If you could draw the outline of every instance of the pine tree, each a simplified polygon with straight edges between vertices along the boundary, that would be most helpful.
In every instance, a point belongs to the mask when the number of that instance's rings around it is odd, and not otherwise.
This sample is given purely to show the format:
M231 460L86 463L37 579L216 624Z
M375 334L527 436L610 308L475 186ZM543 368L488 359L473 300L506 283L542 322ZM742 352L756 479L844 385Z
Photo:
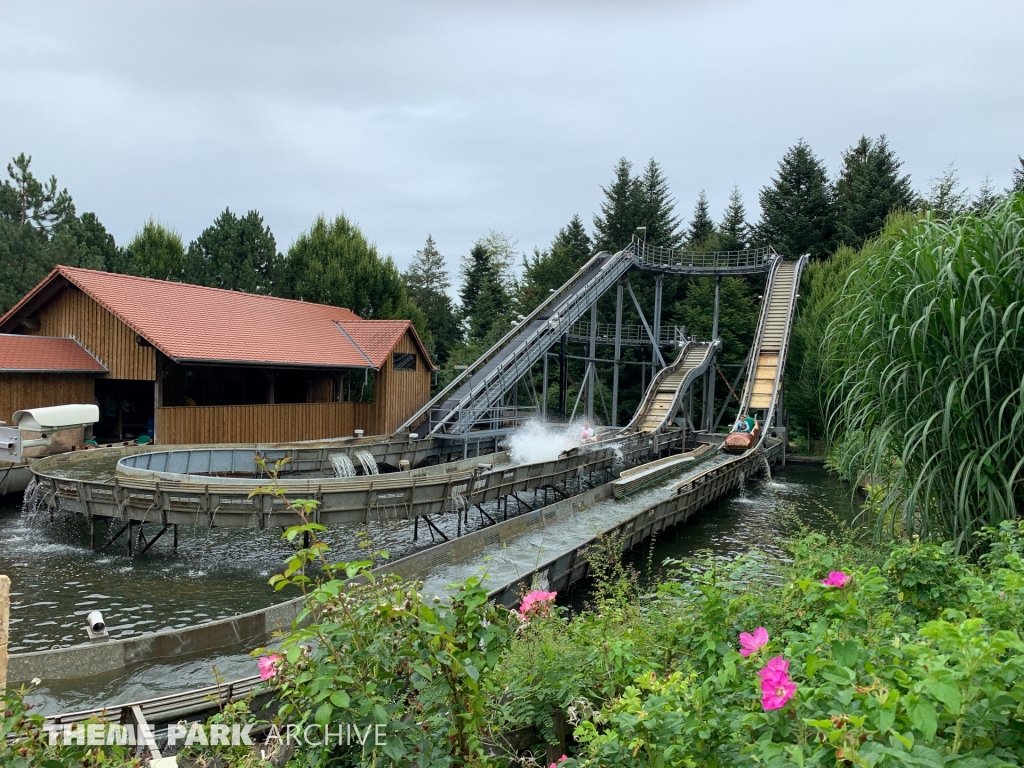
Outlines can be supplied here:
M189 246L185 267L186 281L201 285L256 294L275 295L281 288L283 256L278 253L274 236L257 211L250 211L243 217L238 217L226 208L209 227Z
M884 133L876 141L864 136L843 154L843 167L835 186L836 235L839 241L857 248L869 237L881 230L888 215L894 211L911 209L916 202L909 175L899 176L899 170L902 164L888 145Z
M71 266L100 270L105 270L118 259L119 251L112 235L110 235L94 213L88 212L63 223L54 229L53 237L46 248L46 258L49 264Z
M668 183L656 161L651 157L643 175L639 180L638 189L640 196L638 226L646 226L646 241L647 245L676 248L683 243L683 234L679 231L680 219L674 215L675 203L669 192Z
M709 240L716 230L714 222L710 214L706 192L702 189L695 204L694 213L687 230L687 246L691 249L698 249L707 245Z
M796 258L808 252L814 260L825 258L834 249L835 220L828 177L825 167L804 141L800 141L790 148L779 163L778 174L770 186L763 188L760 194L761 220L755 229L755 236L760 245L770 245L786 258Z
M674 202L669 193L668 184L654 158L649 161L642 176L631 177L632 165L626 158L621 158L615 168L615 179L608 188L601 187L606 199L601 204L601 214L594 217L595 238L594 243L596 249L615 252L628 246L639 227L646 227L645 240L648 245L671 247L678 247L684 238L679 231L679 219L674 214Z
M718 247L725 251L734 251L746 248L750 238L749 226L746 221L746 214L742 196L736 184L730 194L728 206L723 217L722 223L718 228Z
M75 209L71 197L66 188L58 191L56 176L51 176L48 183L40 182L29 169L32 157L21 153L7 165L9 179L0 186L0 215L18 224L32 226L48 237L55 227L75 217Z
M568 256L573 264L577 269L585 263L593 254L593 243L587 234L579 214L575 214L565 227L560 229L552 244L552 251L560 251Z
M550 249L543 251L535 249L532 259L523 258L523 277L517 299L518 310L524 314L530 312L546 298L552 290L557 290L575 274L592 256L592 246L579 215L574 215L569 224L560 229L553 241Z
M1024 156L1019 156L1019 167L1014 168L1012 171L1012 181L1011 186L1007 191L1009 192L1024 193Z
M956 164L951 162L939 177L930 179L930 188L927 198L921 201L924 208L931 211L938 218L949 218L966 212L969 208L970 198L968 190L962 186Z
M403 280L410 298L424 315L427 332L425 340L436 363L442 366L448 359L452 351L461 341L462 331L455 305L448 292L451 284L444 258L438 250L432 236L428 235L424 248L417 251L407 270L403 274Z
M31 157L21 154L8 165L9 179L0 184L0 313L4 312L40 281L58 264L102 270L120 253L111 235L107 232L94 213L85 213L78 217L71 197L66 189L58 190L56 178L52 176L47 183L40 182L30 170Z
M990 177L987 174L980 184L976 195L971 203L970 209L973 213L981 215L989 211L1001 198L994 186Z
M631 175L632 165L624 156L618 162L614 170L614 181L608 188L601 187L606 199L601 203L601 214L594 217L595 245L598 250L616 252L624 248L631 242L637 226L642 226L638 222L640 211L638 212L639 184Z
M495 326L502 320L507 320L511 303L502 278L501 256L488 246L487 238L481 238L473 246L468 257L463 260L460 296L462 303L462 314L467 326L469 338L478 342L488 337Z

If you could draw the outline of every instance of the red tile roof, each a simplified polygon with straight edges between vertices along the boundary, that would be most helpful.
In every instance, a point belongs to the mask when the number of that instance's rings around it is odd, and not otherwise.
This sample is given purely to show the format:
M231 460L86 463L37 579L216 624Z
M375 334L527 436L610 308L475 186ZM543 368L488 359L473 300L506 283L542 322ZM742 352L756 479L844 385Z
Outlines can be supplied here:
M62 277L97 301L168 357L178 362L193 362L360 368L380 368L405 331L411 330L424 357L426 352L408 320L367 321L345 308L91 270L59 266L0 320L0 328L8 327L48 285Z
M70 373L74 372L104 374L108 370L78 342L74 338L36 336L12 334L0 334L0 372L59 372Z

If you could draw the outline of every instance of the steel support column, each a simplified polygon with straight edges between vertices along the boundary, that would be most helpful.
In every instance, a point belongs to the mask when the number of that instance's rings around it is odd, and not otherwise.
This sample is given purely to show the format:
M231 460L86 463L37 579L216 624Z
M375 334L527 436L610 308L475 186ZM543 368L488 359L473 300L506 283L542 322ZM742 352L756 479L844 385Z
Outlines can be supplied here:
M559 417L563 422L566 417L567 395L568 375L567 364L568 366L567 351L567 334L562 334L560 341L559 366Z
M594 418L594 398L596 386L596 352L598 308L596 299L591 308L591 317L588 366L590 374L588 379L587 394L587 406L586 415L587 419L592 421Z
M716 377L716 367L713 359L705 375L705 403L702 415L702 430L711 431L713 427ZM721 275L716 275L714 300L712 332L712 341L719 338L720 295L721 281Z
M543 420L547 419L548 384L549 366L549 353L545 352L543 359L543 370L542 391L541 414Z
M662 311L663 283L664 275L659 273L655 278L655 288L654 307L652 321L653 330L652 337L652 382L657 372L659 358L661 358L659 346ZM662 357L662 363L664 367L664 361Z
M623 284L620 280L617 286L615 328L614 361L613 376L611 426L618 426L617 420L618 412L618 395L620 368L623 300Z

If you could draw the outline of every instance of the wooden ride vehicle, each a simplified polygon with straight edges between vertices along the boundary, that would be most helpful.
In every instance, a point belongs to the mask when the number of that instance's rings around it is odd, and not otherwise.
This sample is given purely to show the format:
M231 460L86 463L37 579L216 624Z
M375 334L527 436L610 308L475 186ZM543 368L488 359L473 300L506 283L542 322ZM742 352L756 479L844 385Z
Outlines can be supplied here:
M757 442L761 432L761 426L760 422L754 421L753 427L746 431L733 431L729 433L725 439L723 447L725 451L733 453L741 453L753 447Z

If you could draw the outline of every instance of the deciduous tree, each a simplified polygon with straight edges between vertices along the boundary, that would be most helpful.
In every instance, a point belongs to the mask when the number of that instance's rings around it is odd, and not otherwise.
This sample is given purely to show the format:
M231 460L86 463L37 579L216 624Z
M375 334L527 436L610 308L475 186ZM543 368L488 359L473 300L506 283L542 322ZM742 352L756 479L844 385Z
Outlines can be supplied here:
M375 246L368 242L359 228L342 214L330 221L318 216L309 231L301 234L289 250L287 258L288 294L291 298L348 308L364 319L412 319L419 331L425 327L424 317L409 299L399 271L391 257L380 257Z
M177 231L154 219L150 219L125 247L126 267L129 274L163 280L183 281L185 274L185 250L181 236Z

